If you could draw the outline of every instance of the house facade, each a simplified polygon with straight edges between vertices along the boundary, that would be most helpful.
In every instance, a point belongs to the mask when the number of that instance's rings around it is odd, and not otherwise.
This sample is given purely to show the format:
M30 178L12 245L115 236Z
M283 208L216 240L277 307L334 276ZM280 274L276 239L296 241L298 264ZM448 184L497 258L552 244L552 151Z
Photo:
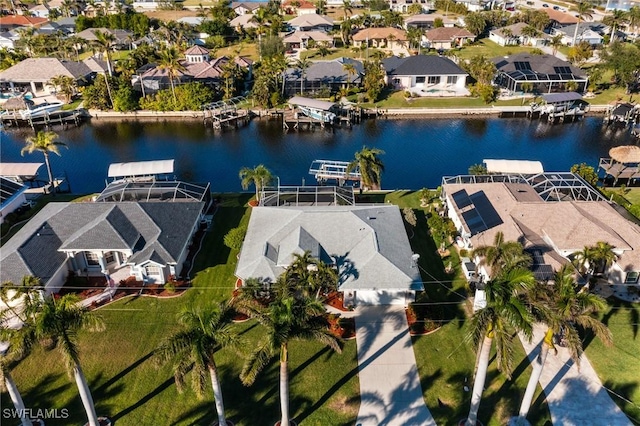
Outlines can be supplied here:
M342 57L333 60L312 62L310 66L304 71L304 78L301 70L294 67L290 68L285 71L285 95L294 95L300 92L303 86L306 93L317 91L323 88L328 88L332 93L336 93L340 88L349 86L354 87L361 85L364 69L363 64L359 61L349 58Z
M527 35L527 30L525 30L529 25L521 22L515 24L500 28L490 30L489 35L490 40L502 46L515 45L528 45L537 47L546 45L549 39L549 35L540 31L535 35Z
M391 205L364 206L331 206L283 207L257 207L253 209L235 273L243 282L250 278L256 278L266 282L274 282L292 262L295 255L309 251L314 257L335 268L339 277L338 290L344 293L345 304L359 305L386 305L395 304L406 305L414 301L416 292L424 289L398 206Z
M424 34L427 41L427 47L438 49L443 49L447 50L453 48L462 46L467 43L475 40L476 36L464 28L452 27L440 27L429 30Z
M408 39L405 31L397 28L387 27L383 27L379 28L366 28L359 31L352 37L354 47L366 46L378 48L392 49L405 48L408 46Z
M334 21L327 16L321 15L314 13L312 14L306 14L298 16L287 22L289 26L296 31L319 31L328 32L333 29Z
M560 35L562 43L566 45L572 45L574 34L576 37L576 43L586 42L593 46L602 44L604 39L603 34L608 31L608 28L599 23L594 23L582 22L578 25L570 25L552 30L554 35ZM576 27L578 28L576 34Z
M386 72L385 83L395 89L409 91L418 96L468 96L469 92L465 87L468 74L448 58L434 55L416 55L403 58L393 57L382 60Z
M58 292L71 272L81 276L117 276L123 279L132 275L142 282L164 284L171 275L180 275L186 259L191 238L199 227L205 203L201 202L139 202L49 203L4 245L0 257L0 282L20 282L23 276L29 275L39 277L48 294Z
M576 252L600 242L606 242L612 245L618 260L606 271L601 271L612 284L637 284L640 273L640 227L620 215L603 197L581 178L571 173L543 173L500 173L480 178L472 176L447 177L443 179L443 195L449 216L457 227L466 248L472 249L493 244L495 234L502 231L505 241L520 241L533 260L532 269L536 278L542 281L552 279L554 272L574 258ZM480 265L479 272L487 279L492 275L487 265Z

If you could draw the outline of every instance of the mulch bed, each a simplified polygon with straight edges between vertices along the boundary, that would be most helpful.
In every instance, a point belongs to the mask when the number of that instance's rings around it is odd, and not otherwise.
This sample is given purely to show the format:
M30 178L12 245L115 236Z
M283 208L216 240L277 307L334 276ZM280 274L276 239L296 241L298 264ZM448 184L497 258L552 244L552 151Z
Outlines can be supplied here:
M330 327L330 331L337 337L347 340L355 338L355 318L342 318L337 314L329 314L327 317Z
M404 310L406 314L410 332L411 335L426 335L440 328L440 323L435 321L428 317L429 312L421 306L417 307L410 306Z
M343 292L333 291L328 294L325 300L325 303L330 306L341 311L347 312L351 310L344 307L343 302Z

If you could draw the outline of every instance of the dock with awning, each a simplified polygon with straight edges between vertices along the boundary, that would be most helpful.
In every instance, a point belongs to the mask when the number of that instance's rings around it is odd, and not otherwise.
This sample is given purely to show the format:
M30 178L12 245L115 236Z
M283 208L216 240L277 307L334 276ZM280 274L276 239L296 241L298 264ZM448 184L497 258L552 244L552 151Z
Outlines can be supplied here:
M573 92L564 92L560 93L548 93L541 96L543 101L541 104L533 103L530 106L530 112L527 114L532 118L542 118L546 117L548 121L554 123L557 121L561 122L573 120L577 120L584 116L589 109L589 105L582 97L579 93Z
M173 175L174 171L174 159L169 160L158 160L134 162L117 163L113 163L109 166L108 173L108 177L117 180L155 180L163 176Z
M45 163L0 163L0 176L21 183L28 182L32 182L36 180L38 176L38 171Z
M338 185L341 186L348 181L361 182L361 175L357 166L354 170L347 172L350 163L348 162L331 160L314 160L311 165L309 170L309 174L313 175L320 184L332 180L337 181Z

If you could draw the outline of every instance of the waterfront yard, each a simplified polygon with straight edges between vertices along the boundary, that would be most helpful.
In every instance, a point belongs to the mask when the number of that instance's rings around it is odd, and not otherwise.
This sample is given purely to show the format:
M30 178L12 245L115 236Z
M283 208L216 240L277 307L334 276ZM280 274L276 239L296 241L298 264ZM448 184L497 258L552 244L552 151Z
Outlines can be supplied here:
M178 393L169 367L157 367L150 356L162 339L176 329L175 315L186 305L227 299L232 293L237 253L223 246L223 236L232 228L249 220L250 209L245 207L250 195L222 195L212 228L194 265L193 287L182 296L173 299L127 298L97 310L104 319L107 329L100 334L83 333L80 337L82 362L100 415L108 415L120 425L159 424L211 424L215 418L213 401L210 391L199 401L188 385L183 394ZM466 416L469 407L470 391L475 361L474 346L467 338L466 319L470 313L465 280L460 274L458 251L451 245L449 257L442 259L426 225L427 208L420 208L418 191L397 191L387 194L363 194L361 202L389 202L414 209L418 226L408 231L413 251L421 255L419 262L426 290L419 300L443 328L429 335L414 337L413 342L425 400L438 424L450 424ZM290 349L291 414L301 425L353 425L359 408L356 341L345 342L343 354L335 354L318 344L294 342ZM255 322L249 321L236 326L245 342L238 353L226 349L219 352L217 357L228 416L238 425L269 425L279 419L278 376L277 361L273 361L252 387L244 387L238 379L243 357L261 336L261 329ZM622 403L626 413L638 419L637 403L640 391L629 371L640 371L640 346L637 336L640 307L631 308L617 305L604 317L614 333L615 345L613 349L605 349L596 341L589 343L587 352L606 386L636 403ZM71 419L47 421L48 425L81 424L85 419L76 386L66 374L57 354L38 349L14 369L14 376L29 408L69 408ZM521 346L516 343L513 381L496 371L495 361L491 363L479 418L487 425L501 425L516 412L530 373L529 363ZM534 425L550 425L549 413L539 386L530 417ZM2 393L2 406L9 407L8 395ZM452 268L451 274L444 271L448 265Z

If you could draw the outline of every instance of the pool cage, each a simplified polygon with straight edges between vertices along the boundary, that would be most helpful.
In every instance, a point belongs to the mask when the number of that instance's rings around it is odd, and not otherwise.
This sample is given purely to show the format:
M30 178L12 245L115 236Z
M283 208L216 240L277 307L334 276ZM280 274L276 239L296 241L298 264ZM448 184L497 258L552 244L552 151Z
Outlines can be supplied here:
M180 202L204 202L207 206L211 203L210 183L188 183L180 181L117 181L109 184L96 198L95 202L120 202L127 201L148 202L157 201Z
M261 191L260 206L317 206L340 205L355 205L355 199L353 187L323 186L279 186L275 187L266 187Z

